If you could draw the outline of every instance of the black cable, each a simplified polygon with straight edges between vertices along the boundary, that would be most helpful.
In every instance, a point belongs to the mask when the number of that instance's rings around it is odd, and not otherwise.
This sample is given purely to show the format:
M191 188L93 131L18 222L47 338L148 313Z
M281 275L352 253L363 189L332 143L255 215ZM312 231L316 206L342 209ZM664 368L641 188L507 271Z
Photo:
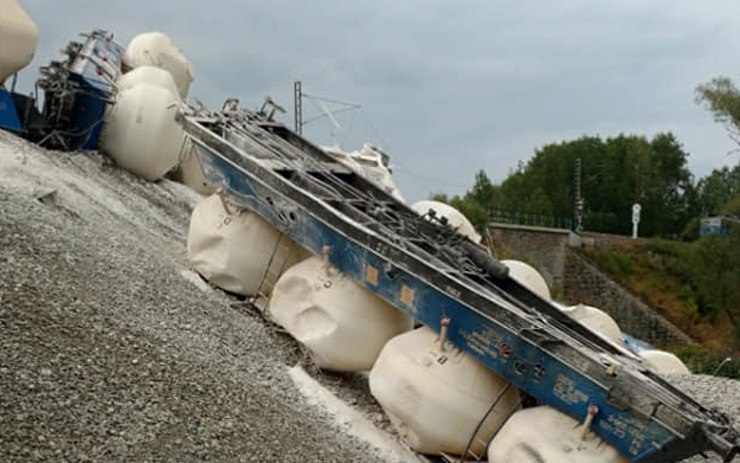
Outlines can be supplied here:
M464 463L465 456L468 452L475 438L483 424L487 419L494 409L497 404L501 400L508 389L511 385L511 382L507 382L506 386L501 390L487 411L477 425L470 437L467 444L458 461L458 463Z

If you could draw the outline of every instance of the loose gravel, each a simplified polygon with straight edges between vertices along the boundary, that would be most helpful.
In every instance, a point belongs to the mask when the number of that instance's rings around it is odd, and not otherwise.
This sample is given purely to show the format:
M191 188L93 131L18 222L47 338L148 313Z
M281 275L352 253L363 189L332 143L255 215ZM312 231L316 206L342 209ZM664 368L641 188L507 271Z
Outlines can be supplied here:
M336 430L330 415L307 405L286 371L303 357L294 342L236 299L195 283L186 263L185 242L190 211L200 197L183 186L166 180L151 184L124 172L99 153L50 153L0 131L0 461L186 461L319 462L381 461L365 443Z
M297 343L268 323L250 306L206 285L187 266L185 244L190 212L201 196L170 180L148 183L116 167L109 159L95 152L62 153L45 151L0 130L0 461L114 461L366 462L387 461L387 454L342 431L327 411L310 405L291 379L288 368L300 362L328 389L384 431L391 428L367 390L365 375L340 375L312 371ZM674 376L670 380L707 405L720 408L740 424L740 382L705 376ZM698 456L689 462L720 462L714 455L708 461Z

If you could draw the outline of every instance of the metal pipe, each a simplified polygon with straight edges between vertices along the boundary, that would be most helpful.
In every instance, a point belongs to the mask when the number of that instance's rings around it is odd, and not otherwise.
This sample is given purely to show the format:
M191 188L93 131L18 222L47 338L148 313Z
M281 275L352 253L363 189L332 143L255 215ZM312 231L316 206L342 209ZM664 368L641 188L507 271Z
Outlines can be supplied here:
M588 434L590 427L595 416L599 410L598 406L591 404L593 405L589 405L587 415L584 421L580 436L581 440L585 440Z
M441 320L440 339L440 351L445 353L445 343L447 339L448 329L451 320L447 317L443 317Z
M327 276L332 276L332 268L331 264L329 260L329 256L331 252L331 246L323 245L321 250L324 267L325 272Z
M219 188L216 192L226 213L230 215L232 214L232 213L228 205L228 203L225 197L225 193L223 188Z

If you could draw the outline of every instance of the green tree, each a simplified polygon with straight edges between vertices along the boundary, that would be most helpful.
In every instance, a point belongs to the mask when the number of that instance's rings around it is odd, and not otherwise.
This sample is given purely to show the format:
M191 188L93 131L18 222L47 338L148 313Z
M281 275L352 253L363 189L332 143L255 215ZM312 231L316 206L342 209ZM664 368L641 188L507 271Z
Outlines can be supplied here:
M740 162L732 168L726 166L719 169L715 169L707 176L699 180L696 187L699 213L704 216L720 214L727 203L736 195L740 192Z
M498 188L493 185L486 173L482 168L475 175L474 183L472 189L467 192L464 197L465 199L477 204L489 215L495 207L495 201Z
M725 314L733 324L740 344L740 227L735 227L730 236L711 234L705 235L692 244L693 248L693 254L690 265L693 283L697 293L702 311L710 315L715 314Z
M478 202L466 197L462 198L455 196L450 200L449 204L461 212L471 223L478 232L482 234L489 222L489 217L487 212Z
M544 189L539 185L527 198L524 203L524 208L527 212L535 214L548 215L552 215L552 208L550 200Z
M735 193L735 194L725 205L722 210L722 214L736 218L740 218L740 191Z
M430 200L435 201L441 202L447 204L449 203L449 199L446 193L438 192L430 195L429 198Z
M674 235L683 231L692 214L693 183L687 164L688 155L673 135L668 133L657 135L650 140L640 136L622 135L604 140L597 137L583 137L576 140L546 145L536 151L534 156L518 171L510 175L496 192L496 206L503 209L565 217L572 216L575 202L575 168L577 160L581 161L581 190L585 203L585 226L587 230L626 234L631 232L631 208L633 203L640 202L643 206L643 218L641 222L641 233L648 236L659 235Z
M646 167L648 176L642 197L643 207L646 211L641 221L641 228L649 235L677 235L683 230L686 224L696 213L692 205L693 178L687 166L688 153L684 152L681 145L671 133L656 135L650 142L650 149L651 153Z
M696 100L697 104L704 103L707 108L713 114L715 121L724 124L728 131L730 136L736 143L740 144L740 91L730 79L726 77L721 76L713 78L709 83L699 85L696 89Z
M523 201L526 194L525 186L524 182L525 176L523 172L518 171L509 175L500 186L500 197L496 208L509 211L521 210Z

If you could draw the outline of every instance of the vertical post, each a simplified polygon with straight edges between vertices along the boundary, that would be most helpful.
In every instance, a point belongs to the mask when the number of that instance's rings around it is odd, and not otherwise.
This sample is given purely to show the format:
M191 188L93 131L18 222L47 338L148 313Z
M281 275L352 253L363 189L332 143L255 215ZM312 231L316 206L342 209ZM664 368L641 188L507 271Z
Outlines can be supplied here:
M582 219L584 202L581 195L581 187L582 169L581 158L577 158L575 162L574 182L575 198L574 210L575 224L575 230L578 234L582 232Z
M446 316L441 319L440 340L440 351L445 353L445 343L447 339L448 330L450 323L450 319Z
M295 132L300 135L302 135L302 128L303 124L302 117L302 94L301 81L294 81L294 114Z
M632 238L635 239L638 237L638 227L640 220L641 205L638 203L634 203L632 207L632 221L633 225Z
M582 426L580 438L581 440L585 440L589 432L592 423L595 416L599 410L598 406L594 405L589 405L586 417Z

